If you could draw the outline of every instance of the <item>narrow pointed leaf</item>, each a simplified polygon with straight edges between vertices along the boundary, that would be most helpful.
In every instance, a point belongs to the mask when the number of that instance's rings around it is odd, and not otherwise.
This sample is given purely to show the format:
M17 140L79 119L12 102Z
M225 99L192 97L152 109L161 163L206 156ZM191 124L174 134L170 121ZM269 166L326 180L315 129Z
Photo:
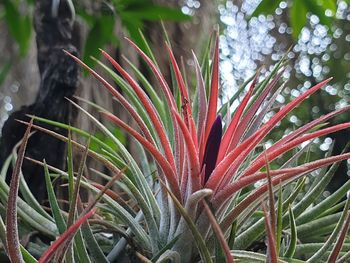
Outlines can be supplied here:
M92 210L81 217L72 225L56 240L50 246L43 255L39 258L39 263L48 263L52 258L56 252L57 251L64 245L66 241L70 240L75 234L82 224L86 222L91 216L93 216L96 211L96 209L92 209Z
M276 236L276 250L278 255L280 254L280 250L282 234L282 228L283 210L283 200L282 191L282 187L280 184L279 193L278 202L277 213L277 217Z
M265 224L268 242L268 248L269 256L268 254L269 262L272 263L276 263L278 262L278 258L276 249L275 238L274 232L272 228L271 222L269 219L267 211L265 206L263 206L263 210L265 215Z
M234 263L234 260L230 253L230 249L228 245L224 235L214 215L210 209L207 203L204 200L203 205L208 217L210 222L217 237L224 252L225 258L225 262L230 263Z
M175 196L170 190L166 188L166 185L162 182L161 182L164 187L167 191L174 203L176 208L178 209L184 219L187 223L189 227L200 252L201 258L202 259L204 263L211 263L213 262L211 258L210 253L207 248L205 242L202 237L196 226L188 214L179 201L180 200L177 200Z
M48 197L54 219L60 234L62 234L66 229L66 224L64 219L61 213L55 194L53 186L51 182L51 181L48 168L46 163L44 159L43 164L44 162L44 172L46 184L47 194L48 192Z
M350 203L350 199L349 196L344 207L343 212L337 224L332 233L328 238L327 240L322 246L308 261L311 263L318 262L322 256L326 253L341 232L341 229L344 225L346 219L349 213Z
M32 125L33 121L32 118L22 139L22 143L19 149L18 156L11 178L10 190L8 198L6 218L7 244L7 251L11 262L16 263L24 262L21 254L18 230L17 215L17 200L19 187L20 173L30 132Z
M293 212L293 211L289 206L289 212L290 230L291 231L290 242L288 248L284 256L284 257L288 258L292 258L294 254L296 249L297 239L297 233L295 220Z
M137 95L145 108L156 130L158 135L164 151L167 158L174 171L176 170L175 165L174 157L170 145L170 143L164 129L164 127L160 120L160 118L153 105L151 104L149 99L145 93L132 77L110 56L106 52L102 51L102 53L110 62L115 68L128 82L134 90Z
M328 262L334 262L336 261L338 257L342 247L347 235L349 229L350 223L350 214L349 212L346 220L341 231L337 241L327 261Z

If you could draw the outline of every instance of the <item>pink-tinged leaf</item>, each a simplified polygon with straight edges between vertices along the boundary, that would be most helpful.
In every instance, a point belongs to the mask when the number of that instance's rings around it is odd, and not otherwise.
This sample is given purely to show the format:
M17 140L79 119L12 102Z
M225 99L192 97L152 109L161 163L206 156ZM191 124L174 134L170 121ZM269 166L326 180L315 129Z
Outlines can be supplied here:
M269 219L269 215L267 213L265 205L262 206L265 217L265 225L268 243L268 257L267 262L273 263L277 263L278 262L278 258L276 248L276 244L275 237L273 229L273 225L272 227L271 222Z
M221 224L222 228L224 231L229 228L232 224L243 211L247 209L247 207L251 204L256 200L257 200L268 191L268 185L264 184L255 190L237 205L232 211L227 214ZM290 179L290 174L286 173L285 173L272 180L272 185L275 186L285 181L286 180ZM301 169L300 172L302 173Z
M254 140L256 145L267 135L278 122L310 95L315 92L322 87L332 79L330 78L316 85L285 106L278 112L264 125L250 137L256 138L259 133L259 139ZM216 181L219 178L223 178L224 174L223 172L227 172L229 168L232 164L234 160L237 156L230 156L230 158L227 158L230 154L220 163L224 164L226 165L220 168L220 172L217 176ZM225 180L221 179L222 182L227 183L232 177L232 176L239 167L240 162L237 159L236 162L235 169L231 169L230 174L227 175ZM240 156L240 160L244 160L248 154L255 148L254 144L249 146L254 146L247 150ZM239 146L231 152L235 152L237 148L241 147ZM272 159L269 157L270 161ZM225 159L227 160L224 163ZM218 167L221 164L219 163ZM231 162L227 162L229 160Z
M177 108L175 100L169 87L164 77L160 71L157 65L137 46L134 42L127 38L125 38L131 45L136 51L144 60L149 66L152 71L156 77L165 96L168 106L170 106L170 109L176 110ZM175 148L175 155L181 157L176 159L178 162L178 170L181 163L182 165L182 161L184 158L181 150L182 144L182 139L179 133L179 131L177 125L175 125L175 117L172 112L171 110L170 113L171 117L174 124Z
M284 153L290 150L304 142L322 136L341 130L345 129L350 127L350 122L349 122L322 129L317 131L297 138L282 145L281 144L279 148L271 150L269 148L266 153L269 160L271 161L280 156ZM265 163L264 156L260 155L249 167L246 171L243 172L242 177L247 176L254 173L264 166Z
M345 222L339 236L337 241L327 261L328 262L336 262L342 247L347 235L349 229L350 223L350 215L349 213L347 219Z
M190 165L189 169L191 169L191 174L192 192L199 190L201 185L200 170L200 168L198 156L198 152L193 141L190 133L180 115L175 111L174 110L174 114L181 130L183 134L187 149L188 153L188 160Z
M198 97L198 121L197 134L198 142L200 145L200 141L199 141L202 136L204 128L205 119L207 112L207 100L206 96L205 85L198 60L193 51L192 50L193 55L196 72L197 85Z
M332 118L350 109L350 105L334 111L328 114L322 116L317 119L310 122L301 127L287 135L271 146L268 150L270 152L290 141L298 137L309 130L320 124L325 122L331 118Z
M219 152L218 159L220 161L225 157L233 139L234 137L235 139L235 133L238 127L238 124L240 120L244 110L251 97L252 94L258 78L258 74L253 81L253 82L250 87L248 92L245 96L237 109L236 113L234 114L233 118L226 131L223 137ZM230 114L229 112L226 114Z
M272 179L270 174L270 170L268 158L267 157L265 153L266 171L268 186L269 207L271 222L271 224L273 235L276 236L276 229L277 225L276 223L275 206L275 202L273 188Z
M174 157L170 145L170 143L167 137L166 133L159 116L156 110L153 105L150 101L147 95L143 90L131 76L108 54L105 51L101 50L102 54L106 58L131 86L137 95L148 114L152 122L157 133L164 151L166 157L168 161L172 167L175 172L176 168Z
M275 102L277 97L283 89L285 85L285 83L284 83L276 90L272 96L264 106L257 116L254 119L253 117L253 121L250 125L249 123L249 127L246 131L242 131L242 133L238 133L238 134L242 134L241 136L239 135L237 136L243 137L240 139L244 140L244 139L249 137L250 136L263 124L263 120L266 115L268 111L270 111L272 107ZM243 121L239 126L239 130L241 128L241 124L243 127L244 125ZM230 146L234 147L234 143Z
M325 129L321 130L305 135L287 143L286 143L279 148L272 152L270 147L266 152L269 160L273 160L284 153L290 150L304 142L340 130L348 128L350 123L344 123L346 124L341 124ZM251 151L254 147L251 145L244 151L228 164L231 166L226 169L226 174L221 176L221 184L216 187L220 189L220 185L226 186L232 179L232 177L236 172L240 166L243 161ZM240 177L244 177L253 174L257 171L264 166L264 156L260 155L249 167L246 171L243 171ZM258 137L256 141L261 140ZM262 137L265 134L262 132Z
M185 201L185 199L188 193L189 179L189 171L188 167L189 167L188 161L184 161L183 164L181 177L180 182L180 187L182 196ZM187 150L185 148L185 150L187 154Z
M167 45L168 52L172 63L175 74L176 79L180 90L182 106L181 106L185 122L191 134L193 142L194 142L196 148L198 148L197 135L195 123L192 114L191 102L188 94L188 90L186 86L180 70L173 53L169 46Z
M212 74L210 92L209 99L208 108L205 127L204 140L202 141L206 142L210 132L212 126L216 118L217 112L218 89L219 85L219 37L217 32L216 41L214 52L214 57L212 69ZM201 162L203 160L204 152L204 145L200 151L200 158Z
M186 160L185 153L186 149L185 148L183 136L181 136L180 129L178 125L175 120L175 122L173 124L175 128L179 131L175 133L175 139L174 141L175 147L174 153L177 164L177 170L179 175L180 173L180 177L179 179L182 185L183 182L182 181L183 179L186 180L185 177L187 176L184 171L185 164L187 163Z
M181 96L181 100L184 118L184 120L188 128L190 130L189 121L190 116L191 118L192 112L190 100L188 93L188 91L176 60L172 51L168 45L166 45L171 62L175 75L176 80L180 91Z
M264 126L268 125L271 128L266 130L266 134L281 120L296 107L308 97L314 93L328 83L332 78L329 78L314 86L286 105L271 118Z
M279 111L264 125L250 137L256 137L256 134L259 134L260 140L255 140L256 145L269 133L278 122L282 119L292 110L296 107L309 96L318 90L330 81L333 78L330 78L316 85L301 95L291 102L289 103ZM249 151L245 151L245 155L243 157L242 155L243 159L251 152ZM240 167L236 165L236 168ZM226 181L230 179L230 176ZM235 151L236 149L232 150Z
M207 142L205 149L205 152L202 165L202 168L205 172L205 176L204 176L202 184L205 185L209 178L212 172L216 166L219 151L220 147L222 132L222 122L220 114L216 119L209 134Z
M132 41L130 39L126 38L126 39L137 52L144 60L150 67L160 84L160 86L164 94L168 104L171 108L172 109L176 109L176 104L174 98L168 85L164 77L158 68L148 56Z
M172 190L177 197L177 198L181 197L178 183L178 179L175 174L170 164L163 154L146 139L144 137L131 127L114 115L106 112L100 112L102 116L106 118L112 122L125 130L125 131L136 139L154 158L162 169L169 183Z
M63 51L84 68L90 72L112 95L117 99L130 114L133 118L144 134L150 141L154 141L147 127L144 122L140 116L135 110L133 106L110 84L102 77L78 58L66 51ZM75 103L70 100L71 103L76 105Z
M296 167L270 171L270 174L273 179L273 185L286 180L292 179L302 174L307 173L339 161L345 160L350 158L350 153L343 154L329 157L319 160L301 165ZM215 205L219 205L223 203L228 198L241 189L258 181L266 178L266 173L260 172L249 176L241 177L236 181L225 187L218 193L214 197L212 201ZM266 184L256 189L253 195L247 196L245 203L240 206L243 201L233 209L232 213L238 214L258 196L264 193L268 190Z
M33 122L32 118L29 124L23 137L21 145L19 149L17 159L12 173L10 186L8 200L6 210L6 224L7 252L11 262L16 263L20 263L24 262L22 256L20 249L20 244L18 231L17 214L17 202L19 186L21 168L22 166L26 148Z
M43 255L39 258L39 263L47 263L51 260L54 255L62 246L66 244L66 242L72 240L72 238L78 230L82 224L83 224L92 216L93 216L96 211L96 207L81 217L63 233L58 239L53 242Z
M96 160L99 161L104 164L106 168L107 168L113 173L118 173L119 169L112 163L101 155L96 153L93 151L89 150L87 154ZM68 138L60 134L48 129L36 125L32 125L32 128L45 133L57 139L67 143L68 142ZM85 147L82 145L73 140L71 140L72 145L81 151L84 151ZM33 162L43 165L43 164L32 159L28 158L25 159L29 159ZM22 121L18 121L21 123L28 125L29 123ZM48 167L50 167L49 164Z
M229 149L230 151L236 147L238 143L242 138L243 135L248 131L248 127L253 119L256 113L265 100L268 95L275 86L278 81L283 73L283 71L282 71L273 78L273 79L258 98L257 99L247 111L247 113L243 116L235 134L235 137L233 138ZM278 90L274 95L269 101L269 105L266 106L265 113L268 110L275 101L275 97L279 94ZM264 110L258 115L262 114L265 117ZM262 122L257 122L257 125L261 125ZM254 126L254 122L250 125Z
M220 244L223 250L225 257L225 262L228 263L234 263L234 261L233 257L230 252L230 248L222 231L214 215L210 209L208 205L204 200L203 202L204 208L214 232L219 241Z

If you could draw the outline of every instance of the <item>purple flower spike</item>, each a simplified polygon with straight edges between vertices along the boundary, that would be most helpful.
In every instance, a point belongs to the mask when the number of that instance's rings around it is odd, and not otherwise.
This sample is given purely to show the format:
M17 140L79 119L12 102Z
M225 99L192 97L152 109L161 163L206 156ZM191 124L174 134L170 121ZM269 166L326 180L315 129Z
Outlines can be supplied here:
M204 167L205 171L204 176L204 184L206 183L210 176L216 165L216 163L220 146L222 134L222 122L221 115L218 115L213 124L210 131L206 144L202 168Z

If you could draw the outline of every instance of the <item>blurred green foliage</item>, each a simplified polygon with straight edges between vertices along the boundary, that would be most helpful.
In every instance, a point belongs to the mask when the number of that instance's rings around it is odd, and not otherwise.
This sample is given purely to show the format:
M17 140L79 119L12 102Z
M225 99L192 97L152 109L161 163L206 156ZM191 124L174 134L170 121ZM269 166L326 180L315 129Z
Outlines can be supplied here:
M4 10L4 14L3 18L8 26L9 31L19 47L19 52L21 56L26 56L29 46L32 33L32 30L33 0L27 0L28 7L25 12L22 10L20 8L21 1L11 0L3 0L1 4L3 5Z
M330 28L332 21L335 17L336 9L336 2L333 0L292 0L289 15L290 23L293 29L293 35L294 39L298 39L298 37L302 29L307 23L307 13L311 13L316 15L319 17L321 24L326 25ZM270 14L274 14L275 9L277 8L282 0L262 0L253 13L252 16L258 16L259 14L263 14L267 15ZM346 2L350 2L349 0Z
M143 42L138 31L143 29L145 23L151 21L169 20L174 21L181 21L190 19L190 16L186 15L179 9L154 4L152 0L112 0L101 2L99 10L88 11L82 1L73 1L77 15L88 27L88 35L83 48L83 57L85 62L91 66L95 63L90 56L98 57L100 53L97 48L103 48L106 44L111 43L116 47L119 42L118 36L113 33L113 31L117 16L123 28L127 33L139 46L143 47ZM33 31L33 20L35 0L5 0L0 2L0 11L3 7L3 15L0 15L0 20L4 20L12 37L15 41L19 48L19 53L22 57L27 55L28 50Z

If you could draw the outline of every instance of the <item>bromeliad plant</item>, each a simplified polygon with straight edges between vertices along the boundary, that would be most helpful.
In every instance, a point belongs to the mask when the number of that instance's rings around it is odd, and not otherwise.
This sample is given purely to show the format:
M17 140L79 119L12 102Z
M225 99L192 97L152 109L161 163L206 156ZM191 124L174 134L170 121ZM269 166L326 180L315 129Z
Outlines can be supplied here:
M296 259L317 262L336 258L342 253L343 263L350 255L341 251L349 225L349 201L341 201L350 187L349 182L325 200L319 198L332 177L339 161L350 158L350 152L309 162L307 152L308 146L300 147L305 143L325 135L350 127L350 122L326 127L325 122L331 118L348 110L350 106L332 112L300 127L280 139L267 149L263 148L263 141L282 120L308 97L326 85L331 79L319 83L279 109L268 121L264 117L273 109L275 100L282 88L277 86L283 72L284 60L278 64L269 76L262 80L258 75L244 84L234 97L222 106L218 105L219 83L219 43L216 39L212 64L205 58L202 69L194 55L197 88L193 98L170 47L168 47L174 82L171 88L159 69L150 49L145 53L129 40L131 45L147 64L160 84L158 92L128 60L138 81L122 68L120 64L101 49L102 54L113 66L119 75L99 61L96 61L122 89L124 96L100 75L77 58L67 53L93 75L108 90L130 115L137 125L136 129L124 122L119 117L97 105L90 104L98 109L103 117L133 137L139 150L139 164L116 136L96 118L72 100L72 104L85 113L112 142L112 146L86 132L64 124L33 117L35 120L62 127L89 139L94 146L86 150L86 154L102 162L115 175L108 188L114 183L127 194L129 200L138 205L134 208L114 192L84 177L80 171L74 179L72 170L65 172L37 161L53 172L67 178L71 186L82 186L95 194L104 189L98 204L98 214L103 217L103 223L95 223L95 230L106 231L110 228L117 229L122 237L113 237L113 247L107 252L102 250L89 226L85 226L75 239L66 239L66 247L73 240L69 255L71 260L91 258L97 262L106 262L116 260L126 260L124 252L127 244L132 247L137 258L146 262L225 262L248 259L257 262L282 262ZM56 224L61 223L60 233L67 229L62 218L47 176L50 202L54 217L46 214L47 220ZM69 146L84 150L84 146L52 131L33 124L35 129L51 134L61 140L67 141ZM293 156L281 166L273 169L279 163L274 161L291 152ZM244 91L250 81L250 85L237 108L232 111L232 104ZM305 176L318 171L307 191L305 188ZM96 175L111 181L111 176L96 171ZM120 177L120 169L129 168ZM78 203L70 201L74 208ZM69 217L71 226L73 217Z

